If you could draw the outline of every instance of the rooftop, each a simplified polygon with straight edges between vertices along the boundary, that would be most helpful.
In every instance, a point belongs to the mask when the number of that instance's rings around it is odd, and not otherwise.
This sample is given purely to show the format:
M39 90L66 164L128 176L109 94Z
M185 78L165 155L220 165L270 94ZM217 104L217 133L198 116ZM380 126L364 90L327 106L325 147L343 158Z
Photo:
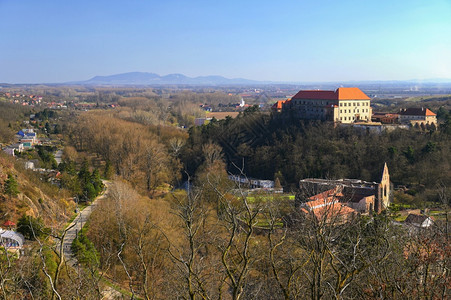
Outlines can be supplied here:
M282 105L288 100L280 100L275 103L274 104L272 107L274 109L282 109Z
M406 115L423 116L435 116L437 115L428 109L426 108L422 107L420 108L411 108L403 109L398 113L401 115Z
M409 214L405 221L405 223L420 225L426 220L430 217L427 216L425 215L411 214L413 213Z
M358 88L353 87L351 88L339 88L335 91L315 90L302 90L297 93L292 99L306 99L329 100L370 100L370 98Z
M301 211L305 213L311 213L319 220L323 219L324 218L331 218L346 215L355 214L356 212L353 208L349 207L338 202L328 202L324 205L315 207L306 209L307 208L302 208Z

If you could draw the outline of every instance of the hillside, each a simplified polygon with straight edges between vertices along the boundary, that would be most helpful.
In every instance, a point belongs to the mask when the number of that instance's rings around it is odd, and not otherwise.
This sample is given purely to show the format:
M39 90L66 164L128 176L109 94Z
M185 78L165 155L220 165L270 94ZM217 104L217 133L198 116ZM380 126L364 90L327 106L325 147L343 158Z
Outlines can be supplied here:
M0 223L3 224L6 220L10 220L17 224L18 219L25 214L36 218L41 217L48 226L56 225L59 223L64 223L70 216L74 208L74 203L69 197L68 193L49 183L41 181L39 174L23 169L23 161L15 161L14 158L7 156L1 152L0 157ZM8 194L4 187L8 179L8 175L12 175L17 183L17 195Z

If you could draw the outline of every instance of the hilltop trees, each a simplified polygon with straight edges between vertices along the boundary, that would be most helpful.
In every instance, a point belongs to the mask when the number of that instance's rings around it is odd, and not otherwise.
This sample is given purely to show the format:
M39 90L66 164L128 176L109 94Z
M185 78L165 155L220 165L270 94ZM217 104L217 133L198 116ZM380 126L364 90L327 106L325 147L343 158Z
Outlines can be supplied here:
M451 160L451 152L446 149L451 148L451 140L445 129L438 131L424 133L413 130L398 130L377 134L346 127L334 128L332 124L299 120L270 118L270 116L255 112L229 120L223 120L200 127L190 128L190 134L181 156L191 176L204 163L201 159L203 146L213 143L222 147L227 171L234 173L237 166L241 167L248 176L264 179L273 179L275 174L282 180L285 187L295 189L300 179L309 177L328 178L359 178L369 181L378 181L381 169L385 162L390 166L391 178L395 184L412 185L421 184L432 191L437 181L442 181L449 185L451 176L449 165Z

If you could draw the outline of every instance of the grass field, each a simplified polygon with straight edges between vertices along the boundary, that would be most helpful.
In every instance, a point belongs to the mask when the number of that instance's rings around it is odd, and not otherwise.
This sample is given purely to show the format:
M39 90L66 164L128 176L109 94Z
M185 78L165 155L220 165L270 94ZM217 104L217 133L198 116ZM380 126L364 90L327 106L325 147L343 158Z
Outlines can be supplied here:
M255 195L247 196L246 199L249 203L254 203L258 201L260 202L273 201L271 200L294 201L295 199L295 195L289 194L253 194Z

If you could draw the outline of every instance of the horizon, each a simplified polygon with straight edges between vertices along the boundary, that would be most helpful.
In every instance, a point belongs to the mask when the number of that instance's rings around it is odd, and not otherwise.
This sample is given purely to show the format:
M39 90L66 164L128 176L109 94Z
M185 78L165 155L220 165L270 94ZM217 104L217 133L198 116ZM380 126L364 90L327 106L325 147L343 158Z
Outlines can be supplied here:
M194 76L190 76L180 73L158 74L154 72L138 71L131 71L117 74L101 75L96 75L86 79L77 80L62 82L38 82L30 83L26 82L20 83L0 82L0 84L13 85L74 85L110 85L107 83L91 83L88 82L99 77L111 77L119 75L132 74L154 74L163 77L173 75L181 75L191 79L206 77L221 77L227 80L234 80L255 81L255 84L260 85L312 85L316 84L337 85L337 89L342 84L372 84L395 83L406 84L410 83L415 84L451 84L451 78L430 78L420 79L414 78L402 80L393 79L391 80L381 80L377 79L371 80L353 80L317 81L281 81L257 80L250 78L236 77L230 78L215 74ZM111 85L125 85L153 86L161 84L166 84L173 85L168 83L135 83L130 82L126 83L111 83ZM202 86L209 84L185 83L172 83L175 85L198 85ZM217 86L234 84L239 85L247 85L252 83L218 83Z
M337 3L329 1L294 3L283 1L278 3L250 1L246 2L211 3L206 1L178 2L107 1L64 3L50 0L41 2L0 0L0 9L3 13L0 26L5 44L0 50L0 82L11 84L56 84L88 80L96 76L108 76L132 72L156 73L162 76L179 73L189 77L220 76L230 79L239 78L258 81L301 83L380 81L426 81L451 79L451 39L449 35L451 28L451 2L442 0L424 1L382 1L375 3L358 3L348 0Z

